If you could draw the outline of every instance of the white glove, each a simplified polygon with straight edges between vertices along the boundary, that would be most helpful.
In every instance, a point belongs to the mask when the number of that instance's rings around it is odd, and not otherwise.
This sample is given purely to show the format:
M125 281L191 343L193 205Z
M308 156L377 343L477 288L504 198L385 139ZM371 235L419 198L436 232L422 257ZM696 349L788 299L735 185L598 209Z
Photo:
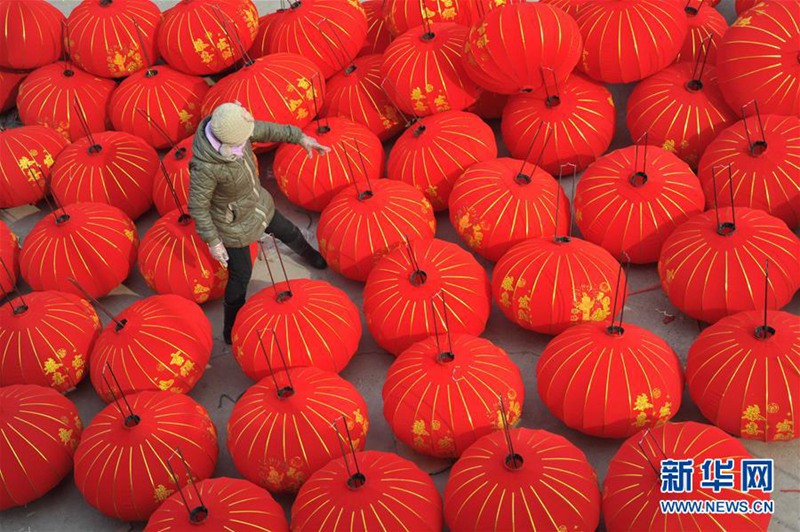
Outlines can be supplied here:
M304 134L299 143L306 151L309 159L313 158L313 154L315 151L320 155L324 155L331 151L331 148L326 146L321 145L315 138L309 136Z
M227 263L229 258L228 254L223 244L221 242L209 247L209 250L212 257L221 263L223 267L227 267Z

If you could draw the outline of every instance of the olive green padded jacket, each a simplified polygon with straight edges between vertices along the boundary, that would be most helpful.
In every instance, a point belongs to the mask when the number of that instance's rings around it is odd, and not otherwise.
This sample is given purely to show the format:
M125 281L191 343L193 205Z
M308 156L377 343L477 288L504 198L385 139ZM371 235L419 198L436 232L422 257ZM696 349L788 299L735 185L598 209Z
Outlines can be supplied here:
M246 247L260 238L273 216L275 208L273 198L260 184L257 162L250 141L245 144L242 157L221 155L206 138L205 130L209 117L198 125L192 146L193 157L189 164L190 178L188 205L189 212L195 221L197 235L211 247L221 242L227 247L233 248ZM299 143L303 133L298 127L255 120L254 130L250 140L255 142L280 142Z

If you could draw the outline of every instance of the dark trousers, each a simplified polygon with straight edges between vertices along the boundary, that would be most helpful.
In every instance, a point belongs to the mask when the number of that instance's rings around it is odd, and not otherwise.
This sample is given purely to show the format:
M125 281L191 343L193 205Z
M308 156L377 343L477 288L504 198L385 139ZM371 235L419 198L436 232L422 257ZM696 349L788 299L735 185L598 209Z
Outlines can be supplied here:
M238 248L226 248L229 257L228 264L228 272L229 276L224 296L224 302L227 307L237 310L245 303L247 290L252 274L252 259L249 246ZM272 234L279 240L293 248L304 239L298 227L275 209L274 215L264 233Z

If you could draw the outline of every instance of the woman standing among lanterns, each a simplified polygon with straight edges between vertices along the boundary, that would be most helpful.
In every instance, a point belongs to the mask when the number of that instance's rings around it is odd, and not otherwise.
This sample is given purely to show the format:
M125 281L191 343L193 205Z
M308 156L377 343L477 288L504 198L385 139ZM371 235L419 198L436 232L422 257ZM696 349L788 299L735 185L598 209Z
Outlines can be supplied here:
M265 233L271 233L299 255L311 266L318 269L326 268L327 264L318 251L311 247L298 228L275 208L273 197L260 185L256 160L250 142L287 142L301 145L311 158L315 152L321 155L331 151L295 126L256 121L246 109L237 102L222 104L200 123L193 145L193 158L190 164L190 180L188 208L195 220L197 233L208 245L212 256L228 268L229 276L224 298L224 321L223 334L226 344L231 344L231 332L236 315L245 302L247 288L252 274L252 265L249 247Z

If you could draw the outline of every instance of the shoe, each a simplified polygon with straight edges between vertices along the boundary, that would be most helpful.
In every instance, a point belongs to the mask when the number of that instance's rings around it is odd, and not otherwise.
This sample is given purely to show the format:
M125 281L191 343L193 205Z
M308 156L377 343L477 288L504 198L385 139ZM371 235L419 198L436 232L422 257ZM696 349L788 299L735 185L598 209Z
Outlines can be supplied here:
M287 243L287 246L300 256L307 265L319 270L323 270L327 268L327 263L320 253L311 246L301 233L294 241Z
M223 338L226 345L232 345L232 328L234 324L236 316L241 308L241 306L233 306L224 304L224 315Z

